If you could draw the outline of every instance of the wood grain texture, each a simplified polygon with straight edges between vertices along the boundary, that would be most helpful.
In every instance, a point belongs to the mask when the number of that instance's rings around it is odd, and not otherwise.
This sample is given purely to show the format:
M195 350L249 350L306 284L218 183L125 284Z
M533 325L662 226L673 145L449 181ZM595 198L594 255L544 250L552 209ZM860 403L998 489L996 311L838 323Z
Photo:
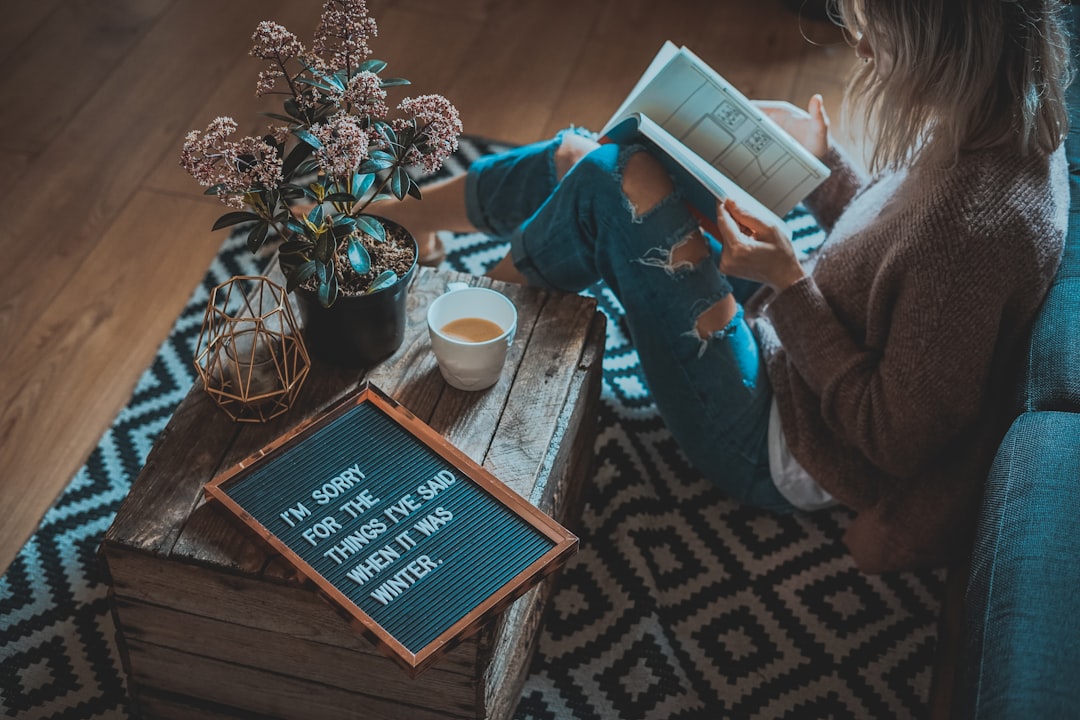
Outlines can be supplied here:
M31 111L32 122L27 122L27 113L0 114L0 147L38 154L46 148L98 89L97 79L109 76L169 5L172 0L75 0L63 4L62 11L48 14L4 68L11 68L3 82L22 89L15 103ZM31 6L38 3L22 3Z
M108 564L112 578L112 590L117 603L136 602L210 619L261 632L276 632L287 638L295 638L344 649L358 657L384 658L373 643L358 633L350 631L333 608L309 588L283 586L239 576L213 572L195 565L162 563L160 559L118 545L108 548ZM441 659L439 670L472 676L476 667L479 644L464 642ZM124 627L127 621L122 614L123 605L119 605L120 626ZM402 674L394 665L395 672Z
M318 699L315 709L283 706L302 717L321 716L334 702L348 708L360 702L378 716L393 717L392 706L409 715L437 710L449 717L509 718L536 643L537 630L556 580L549 577L504 609L489 616L418 679L412 681L367 638L368 629L347 626L344 610L333 606L219 504L199 499L202 484L317 416L365 380L376 384L478 463L498 469L498 476L520 495L557 519L576 524L591 459L601 379L605 321L592 298L558 294L445 271L422 269L410 287L406 341L392 357L367 373L315 366L295 408L267 425L229 425L217 436L201 438L209 420L223 416L197 387L187 396L157 444L99 548L111 585L114 615L134 685L176 698L193 692L190 681L161 674L162 663L183 661L198 675L224 678L252 692L260 683L287 686ZM426 325L427 305L455 280L505 291L519 310L519 328L500 381L485 391L466 394L444 384L432 358ZM236 705L247 696L203 691L184 701ZM242 705L244 711L267 712L261 696ZM430 672L448 688L418 699L431 690Z
M41 0L37 2L22 2L18 0L1 0L0 5L0 13L5 21L0 24L0 61L6 67L10 67L11 61L27 51L36 42L48 42L38 34L39 28L45 23L61 4L61 0Z
M0 483L0 502L15 509L0 532L0 568L5 568L114 417L142 371L127 357L150 358L194 284L169 283L146 292L144 284L117 284L112 274L83 265L100 243L113 248L100 257L130 255L135 266L152 274L164 245L179 244L188 251L169 260L177 278L198 279L224 236L208 229L222 209L176 166L183 135L220 114L233 114L245 129L258 127L252 88L259 62L247 56L251 31L260 19L278 19L304 37L315 26L318 3L253 0L167 2L160 0L111 0L107 3L1 0L0 57L6 58L0 91L7 98L24 97L26 88L16 83L34 58L70 58L77 47L76 60L97 69L70 93L53 65L47 83L58 97L37 93L49 106L48 132L36 134L33 153L14 134L0 137L0 157L9 171L0 182L7 211L0 238L5 265L0 288L0 392L10 399L14 388L29 387L21 400L0 405L0 448L19 442L39 446L8 457ZM603 124L664 38L685 43L707 58L719 57L744 91L773 90L802 105L813 91L822 90L836 122L841 83L854 55L827 26L804 20L807 42L781 0L656 3L649 0L557 0L371 0L381 31L373 46L419 92L445 93L461 110L467 133L513 142L529 142L574 122L593 127ZM79 373L58 385L57 345L78 337L87 342L80 358L107 373ZM116 8L132 8L138 21L113 36L108 22L80 22L57 15L99 7L116 23ZM142 188L189 198L190 204L157 203L154 215L130 210ZM125 322L78 322L64 317L84 305L94 313L122 311ZM33 123L22 104L0 105L0 126L11 128ZM431 387L411 387L406 403L430 401ZM63 288L76 278L81 305L72 305ZM51 328L40 325L59 294L67 299L51 311ZM72 408L77 408L79 429L72 434Z
M152 718L159 720L235 720L235 713L230 712L228 708L203 701L194 701L190 698L143 688L139 690L138 694L131 697L133 708L139 717ZM245 720L279 720L271 716L249 713Z
M360 658L350 649L283 635L275 630L259 630L205 617L127 600L120 600L116 610L124 620L124 633L131 638L153 638L156 644L194 655L211 657L230 663L330 686L356 695L355 703L396 697L410 697L409 704L435 711L467 717L476 704L476 697L482 678L442 668L441 664L424 672L422 682L425 692L418 693L416 684L390 659L377 655L365 654Z
M401 704L378 698L362 697L353 692L320 683L304 681L293 676L283 675L244 665L234 665L218 660L134 640L128 643L133 670L132 680L140 684L241 709L234 717L248 717L249 712L281 717L315 720L338 720L362 707L364 720L450 720L463 717L410 705L415 693L402 698ZM185 672L177 672L177 668L184 668ZM227 676L228 682L220 681Z

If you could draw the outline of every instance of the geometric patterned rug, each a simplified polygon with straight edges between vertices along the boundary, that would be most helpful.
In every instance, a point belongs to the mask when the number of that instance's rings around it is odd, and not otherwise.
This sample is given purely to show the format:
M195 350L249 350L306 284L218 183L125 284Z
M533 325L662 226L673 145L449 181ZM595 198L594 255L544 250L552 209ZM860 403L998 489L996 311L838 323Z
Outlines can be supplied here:
M645 385L635 351L624 333L620 303L601 286L589 290L608 317L594 483L589 487L579 533L582 545L563 571L515 720L715 720L719 718L914 718L925 717L945 579L942 570L866 576L857 571L839 541L851 514L842 509L776 516L732 503L691 468L664 427ZM129 718L123 677L95 550L154 441L195 378L191 360L210 289L234 275L257 274L259 260L249 255L238 232L227 240L123 410L0 581L0 703L7 717L37 720ZM450 268L480 275L507 252L502 239L473 234L445 237ZM807 214L797 209L785 220L799 250L807 251L823 238ZM441 174L461 172L476 157L504 146L467 138Z

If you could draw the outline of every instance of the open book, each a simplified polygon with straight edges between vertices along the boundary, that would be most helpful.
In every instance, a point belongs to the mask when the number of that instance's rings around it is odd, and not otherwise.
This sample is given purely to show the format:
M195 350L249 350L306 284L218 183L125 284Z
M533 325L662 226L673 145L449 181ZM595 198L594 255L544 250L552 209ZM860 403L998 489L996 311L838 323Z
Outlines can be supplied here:
M679 48L669 41L664 45L600 134L608 141L624 144L642 141L671 172L707 230L716 221L716 200L730 196L749 212L776 223L829 175L829 169L753 104L732 85L685 47Z

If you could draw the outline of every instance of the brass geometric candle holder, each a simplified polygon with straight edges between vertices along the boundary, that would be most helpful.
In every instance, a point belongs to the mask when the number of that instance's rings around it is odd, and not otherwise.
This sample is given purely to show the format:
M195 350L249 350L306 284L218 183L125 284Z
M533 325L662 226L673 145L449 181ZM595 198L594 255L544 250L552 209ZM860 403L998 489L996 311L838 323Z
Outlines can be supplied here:
M285 289L265 277L237 276L212 289L197 344L194 363L205 390L235 422L265 422L287 411L292 405L309 371L311 363Z

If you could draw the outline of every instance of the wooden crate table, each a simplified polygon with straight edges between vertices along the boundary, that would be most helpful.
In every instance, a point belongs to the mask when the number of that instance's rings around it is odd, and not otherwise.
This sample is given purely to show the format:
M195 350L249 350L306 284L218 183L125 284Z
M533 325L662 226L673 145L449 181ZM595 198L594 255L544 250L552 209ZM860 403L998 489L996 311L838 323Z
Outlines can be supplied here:
M409 324L404 345L387 361L365 373L315 363L293 409L265 425L233 423L197 384L185 398L156 443L102 543L99 554L109 579L112 607L134 706L146 718L409 718L508 718L514 712L553 582L546 579L414 679L352 627L281 559L217 503L204 500L203 484L307 419L323 412L367 380L395 399L513 490L574 531L593 447L604 341L604 318L593 299L504 284L457 273L424 269L416 275L409 297ZM444 383L431 354L425 321L426 307L452 280L498 288L519 307L519 328L499 384L486 391L467 394Z

